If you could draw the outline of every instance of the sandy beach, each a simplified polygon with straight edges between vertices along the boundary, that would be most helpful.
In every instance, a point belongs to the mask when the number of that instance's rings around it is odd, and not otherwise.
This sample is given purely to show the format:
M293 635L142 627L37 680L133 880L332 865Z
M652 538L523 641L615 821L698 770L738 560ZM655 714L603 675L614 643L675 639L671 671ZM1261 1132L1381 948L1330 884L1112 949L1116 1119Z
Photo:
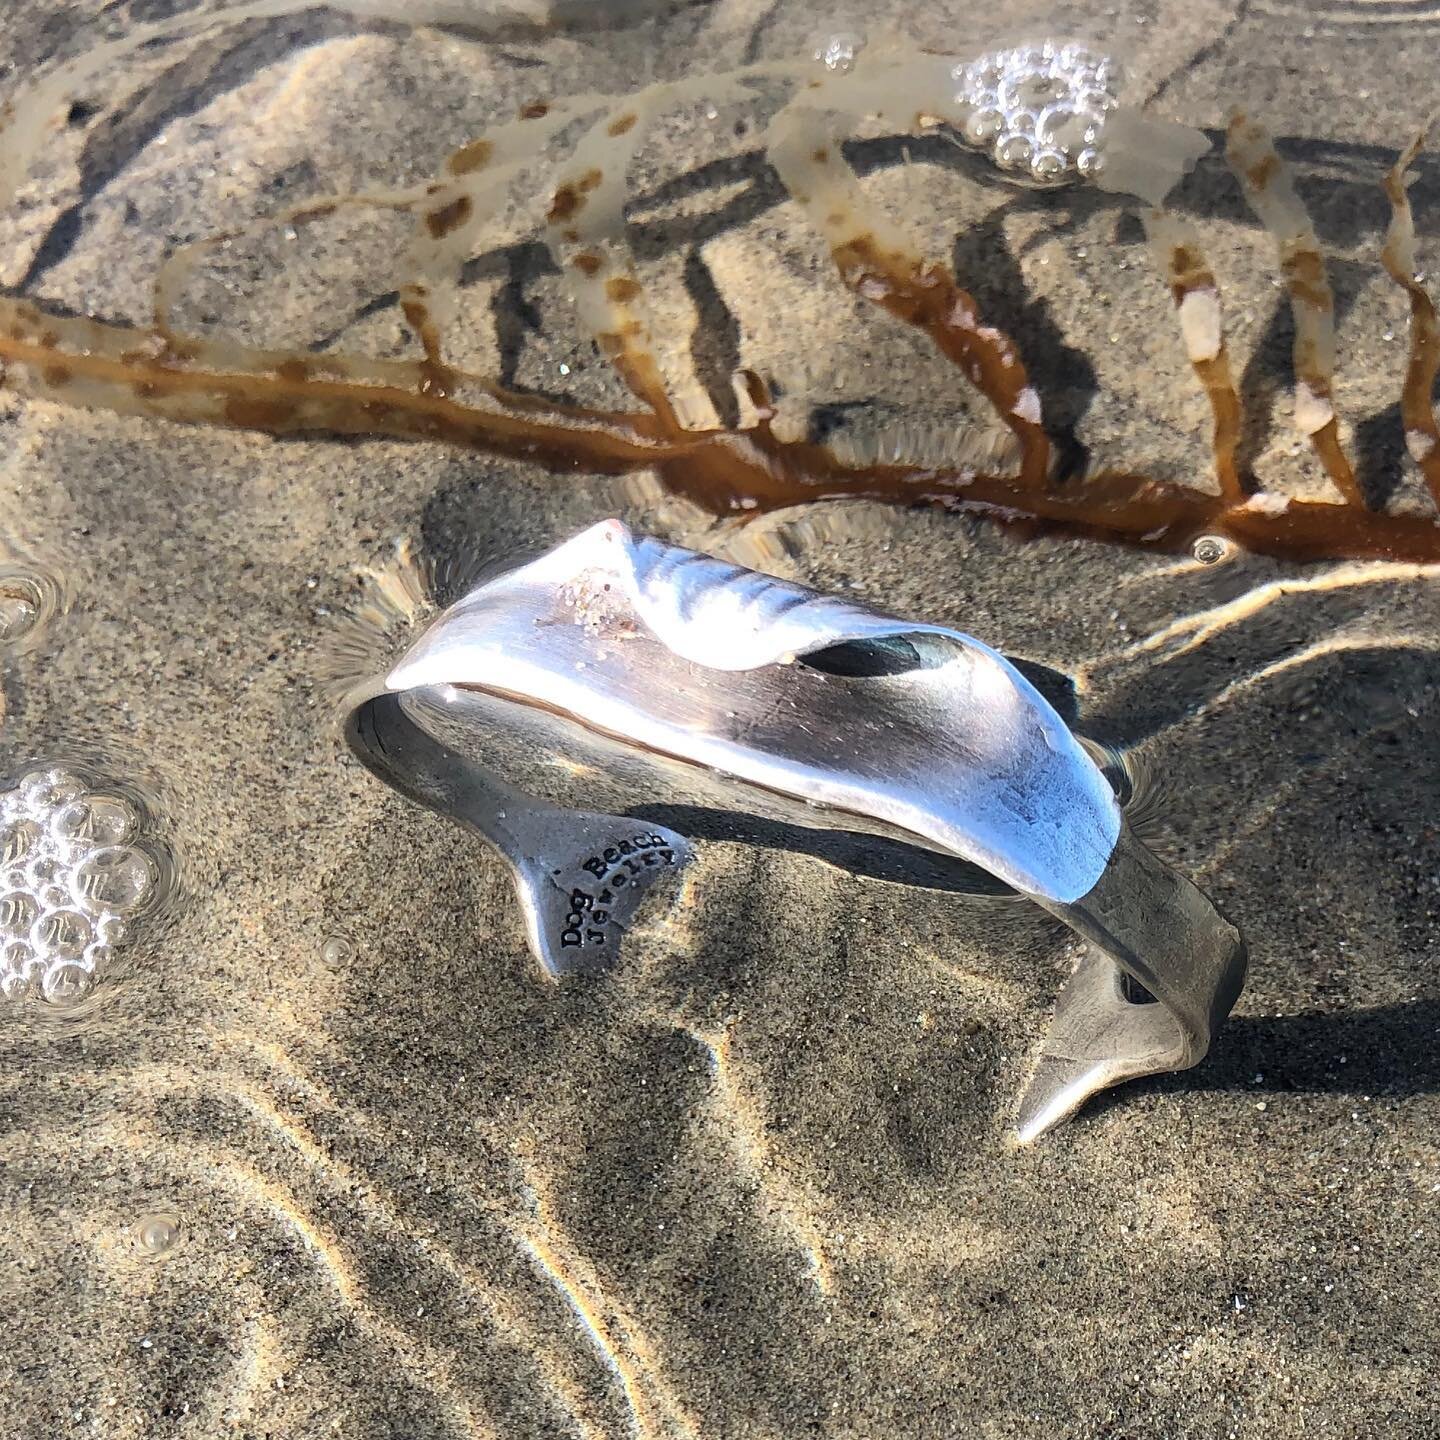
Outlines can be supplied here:
M105 984L78 1010L0 1001L0 1437L237 1437L941 1440L1433 1437L1439 1428L1440 939L1440 592L1434 567L1383 560L1298 563L1232 551L1219 565L1100 541L1005 531L977 516L854 502L719 522L643 473L611 478L396 438L277 438L27 398L0 384L0 563L54 580L55 610L24 644L0 647L0 776L55 762L147 796L149 842L175 865L172 893L123 947ZM557 542L612 514L635 528L978 637L1073 678L1078 731L1122 753L1137 782L1136 829L1246 931L1251 978L1211 1057L1190 1073L1118 1087L1032 1148L1008 1139L1015 1104L1074 956L1074 937L1027 902L894 885L742 839L704 839L678 905L640 928L611 977L549 985L529 955L505 865L475 840L383 787L345 752L332 716L336 684L397 656L425 614L352 620L382 574L393 595ZM486 37L313 11L132 55L58 114L38 167L0 223L0 280L60 312L143 324L166 250L230 230L177 299L180 328L393 360L418 356L395 292L407 216L346 208L312 225L244 228L310 198L423 183L455 149L528 104L808 53L817 31L892 34L949 53L1023 35L1079 34L1126 57L1128 97L1213 135L1244 104L1276 134L1330 258L1341 344L1335 402L1347 443L1402 510L1428 503L1397 419L1407 306L1378 263L1388 212L1378 181L1434 105L1435 18L1369 2L1018 6L715 0ZM666 379L687 419L733 421L742 366L773 385L780 428L937 466L1002 445L980 399L924 338L841 286L820 240L757 155L755 109L728 99L662 124L634 160L630 216ZM1132 206L1093 194L1016 192L940 136L861 140L865 193L1018 340L1060 448L1105 465L1206 486L1209 414ZM453 359L523 390L602 407L626 403L537 236L547 199L532 186L505 200L467 265ZM1323 495L1326 479L1290 425L1290 320L1270 240L1216 154L1175 194L1220 279L1255 470L1277 493ZM0 0L0 101L62 58L181 7ZM1422 155L1411 195L1425 263L1440 244L1440 164Z

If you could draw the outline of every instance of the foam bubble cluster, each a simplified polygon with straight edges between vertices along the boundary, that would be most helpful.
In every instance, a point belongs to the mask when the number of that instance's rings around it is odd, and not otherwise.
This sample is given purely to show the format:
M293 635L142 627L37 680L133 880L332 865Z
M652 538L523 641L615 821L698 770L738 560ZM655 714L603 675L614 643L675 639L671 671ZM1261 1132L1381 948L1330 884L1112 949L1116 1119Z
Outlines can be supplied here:
M812 47L812 57L831 72L847 72L853 68L856 58L865 46L865 37L858 32L840 31L826 33L816 39Z
M1097 179L1105 166L1105 132L1108 116L1118 105L1119 68L1112 58L1079 44L1045 41L987 53L955 68L956 101L968 111L960 131L969 146L987 153L999 169L1047 187L1076 179Z
M132 920L154 896L161 875L153 857L137 840L142 818L134 805L123 797L91 790L71 772L53 768L30 772L11 788L0 789L0 994L13 1001L36 995L59 1007L84 1001L111 964Z

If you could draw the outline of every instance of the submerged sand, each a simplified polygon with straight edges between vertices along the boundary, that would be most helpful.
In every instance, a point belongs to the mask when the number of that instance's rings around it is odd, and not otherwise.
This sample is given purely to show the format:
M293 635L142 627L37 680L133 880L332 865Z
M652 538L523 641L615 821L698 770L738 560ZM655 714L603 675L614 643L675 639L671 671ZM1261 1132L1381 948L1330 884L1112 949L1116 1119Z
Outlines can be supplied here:
M1440 603L1433 574L1386 563L1297 567L1237 555L1215 567L1088 542L1009 536L974 518L860 505L720 527L641 482L566 476L428 445L270 440L0 396L0 532L8 552L59 577L67 603L31 647L4 660L0 773L60 757L152 788L182 885L118 977L77 1020L8 1008L0 1032L0 1434L7 1436L1001 1437L1430 1436L1436 1433L1440 1040L1436 950ZM344 753L327 721L327 688L361 567L392 565L396 539L442 570L550 543L617 512L634 526L972 633L1075 677L1081 730L1127 752L1146 785L1143 832L1246 929L1252 978L1213 1056L1190 1074L1122 1088L1028 1151L1006 1140L1013 1106L1072 955L1067 934L1028 906L890 885L742 841L705 841L678 911L647 929L613 978L549 987L527 954L504 866L477 843L386 790ZM175 92L145 123L109 125L105 105L134 106L121 76L48 147L52 169L0 226L3 277L61 305L138 319L163 248L324 192L421 179L454 147L527 100L803 51L821 17L802 3L714 0L628 27L476 40L311 16L257 29L220 69L143 59ZM1434 21L1338 0L1318 19L1298 4L1011 7L1005 15L845 1L822 22L954 49L1034 24L1086 32L1129 53L1136 89L1176 118L1213 129L1244 101L1280 135L1334 262L1343 349L1338 404L1358 451L1414 500L1395 421L1405 308L1376 263L1386 211L1374 181L1432 104ZM636 191L691 175L640 209L642 264L666 315L667 361L696 406L725 409L724 377L745 363L860 449L952 457L983 412L922 340L848 295L729 110L680 122L640 155ZM940 145L884 151L866 186L931 252L951 259L1032 357L1049 416L1098 457L1204 484L1207 416L1136 224L1117 206L1015 198ZM413 353L391 291L399 222L353 215L328 230L241 247L191 295L192 317L267 343L333 342L379 355ZM605 402L619 397L534 242L534 199L502 217L468 280L463 349L521 384ZM1253 435L1262 474L1293 494L1321 485L1286 420L1289 331L1270 248L1220 164L1207 162L1183 194L1226 288L1237 365L1270 421ZM9 0L0 32L0 94L81 40L98 15ZM1425 253L1440 222L1440 170L1422 159L1414 199ZM91 195L83 226L53 235L82 172ZM169 1215L175 1243L152 1255L137 1226Z

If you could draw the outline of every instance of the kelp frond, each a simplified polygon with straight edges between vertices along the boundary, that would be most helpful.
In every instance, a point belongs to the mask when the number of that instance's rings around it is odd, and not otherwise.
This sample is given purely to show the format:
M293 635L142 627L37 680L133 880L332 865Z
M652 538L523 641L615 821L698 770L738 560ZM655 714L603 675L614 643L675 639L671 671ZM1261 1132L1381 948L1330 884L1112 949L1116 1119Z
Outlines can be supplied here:
M650 86L629 96L575 95L536 104L453 152L432 181L406 190L317 198L263 222L299 226L356 203L412 213L416 220L397 294L424 358L405 362L295 349L269 350L179 332L172 312L189 270L221 236L176 250L159 270L154 324L135 328L52 314L25 296L0 296L0 383L34 396L127 413L272 432L401 436L469 446L567 471L618 473L651 468L669 489L723 515L844 497L941 506L1029 529L1046 529L1168 550L1185 550L1201 535L1224 536L1249 549L1292 558L1380 557L1440 562L1440 526L1432 517L1372 512L1341 444L1332 396L1335 354L1333 304L1316 235L1283 161L1259 124L1238 114L1229 128L1227 156L1257 216L1274 237L1295 320L1296 427L1308 437L1340 499L1315 502L1259 491L1238 460L1242 409L1227 353L1220 293L1194 227L1162 208L1164 194L1207 146L1197 131L1117 110L1114 126L1121 143L1099 183L1145 200L1149 245L1170 288L1186 353L1213 409L1212 450L1218 493L1113 469L1058 483L1042 403L1015 340L989 322L950 268L927 259L867 199L842 145L866 121L899 133L965 123L955 59L890 44L841 65L785 60ZM789 95L771 114L764 136L768 162L826 244L846 286L922 332L986 399L1019 447L1015 471L850 462L825 445L779 437L766 385L752 373L740 377L752 418L736 428L695 428L684 423L656 356L645 291L636 271L625 211L632 157L663 113L702 100L751 100L778 87ZM519 179L548 186L543 237L573 294L580 319L638 403L618 412L542 400L457 368L447 357L461 275L485 221ZM12 199L44 137L47 120L76 88L129 52L224 22L283 16L308 8L302 0L251 0L223 11L147 24L58 69L0 111L0 206ZM1440 505L1440 438L1430 397L1440 358L1437 312L1415 270L1414 233L1403 177L1424 142L1419 136L1384 181L1394 214L1383 263L1411 301L1411 356L1401 408L1410 450ZM339 8L370 19L498 19L547 8L350 0Z

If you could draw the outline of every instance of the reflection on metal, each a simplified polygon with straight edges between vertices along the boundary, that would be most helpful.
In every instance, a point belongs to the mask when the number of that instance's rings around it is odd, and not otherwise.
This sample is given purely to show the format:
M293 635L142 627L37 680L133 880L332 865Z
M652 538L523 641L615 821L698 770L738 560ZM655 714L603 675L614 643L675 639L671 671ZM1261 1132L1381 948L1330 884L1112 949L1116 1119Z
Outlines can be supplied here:
M1041 694L1003 657L972 638L940 626L909 622L630 532L613 519L472 591L434 621L389 675L357 693L346 733L361 761L406 795L473 828L511 861L533 951L551 976L607 968L643 895L684 867L690 850L674 830L624 815L663 806L737 813L816 829L873 835L957 864L978 865L1044 907L1092 943L1061 997L1016 1122L1020 1139L1035 1139L1109 1084L1198 1063L1244 982L1245 951L1239 934L1194 886L1157 860L1128 830L1106 778Z

